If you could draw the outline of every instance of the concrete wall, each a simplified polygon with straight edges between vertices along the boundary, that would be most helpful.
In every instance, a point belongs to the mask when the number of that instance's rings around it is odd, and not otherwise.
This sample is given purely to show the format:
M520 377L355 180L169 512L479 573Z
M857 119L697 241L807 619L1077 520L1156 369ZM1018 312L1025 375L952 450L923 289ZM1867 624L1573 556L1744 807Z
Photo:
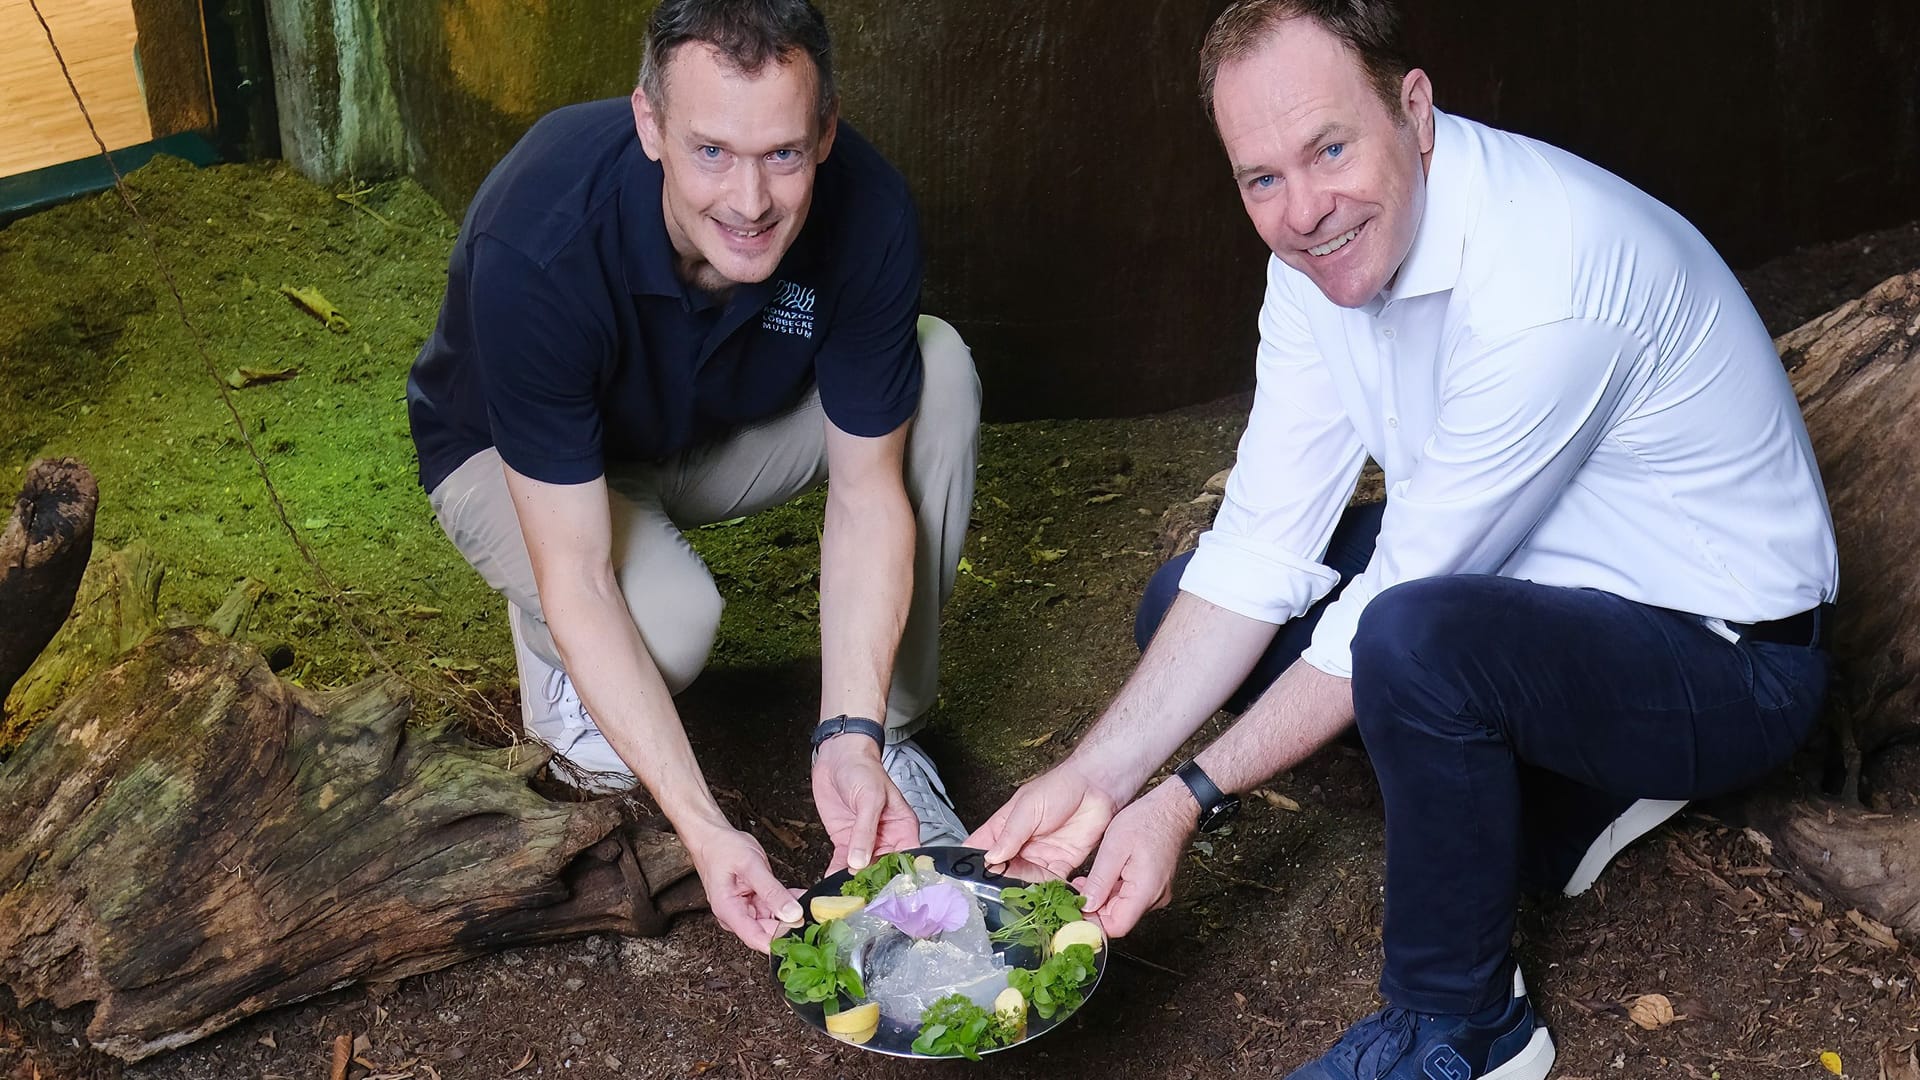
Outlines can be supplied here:
M1206 399L1247 386L1263 251L1244 219L1194 97L1194 52L1220 0L820 0L835 30L848 115L905 171L919 196L929 248L925 308L951 318L976 347L993 418L1139 413ZM1440 106L1557 142L1612 168L1688 214L1737 263L1920 215L1920 5L1908 0L1617 0L1609 4L1487 0L1474 5L1408 3L1415 49L1435 80ZM621 0L274 0L269 0L287 155L320 178L410 170L456 213L515 137L543 112L565 102L628 92L650 3Z

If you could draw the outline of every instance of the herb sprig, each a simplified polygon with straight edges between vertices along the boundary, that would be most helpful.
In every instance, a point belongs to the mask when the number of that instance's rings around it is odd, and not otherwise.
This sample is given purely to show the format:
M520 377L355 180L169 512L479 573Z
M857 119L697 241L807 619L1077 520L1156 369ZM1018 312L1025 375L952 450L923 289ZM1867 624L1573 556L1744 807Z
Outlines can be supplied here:
M990 1013L961 994L955 993L936 1000L923 1012L920 1032L912 1044L914 1052L932 1056L963 1056L970 1060L979 1060L981 1050L1008 1045L1018 1040L1020 1031L1010 1018Z
M772 941L770 951L782 960L778 973L789 999L802 1003L822 1002L824 1012L830 1015L837 1012L840 991L845 991L856 999L865 998L864 989L859 975L851 966L841 963L842 946L845 938L844 922L834 921L809 925L799 937L785 936Z
M1051 880L1024 887L1005 889L1000 895L1001 902L1019 917L990 934L992 940L1017 943L1043 949L1062 925L1083 920L1082 908L1086 900L1063 881Z
M913 856L904 852L897 852L881 856L841 885L841 895L858 896L869 902L890 882L900 874L912 872L914 865Z
M1084 1002L1084 988L1095 975L1094 951L1088 944L1074 944L1057 953L1035 969L1016 969L1009 973L1009 984L1020 991L1042 1019L1050 1018L1057 1012L1072 1012Z

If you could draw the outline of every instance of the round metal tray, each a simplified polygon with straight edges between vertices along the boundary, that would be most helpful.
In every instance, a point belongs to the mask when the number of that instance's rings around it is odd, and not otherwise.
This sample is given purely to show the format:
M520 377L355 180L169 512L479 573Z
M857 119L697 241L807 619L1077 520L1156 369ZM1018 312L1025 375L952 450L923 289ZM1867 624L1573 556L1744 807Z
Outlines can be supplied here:
M932 858L935 870L947 876L981 900L988 930L997 930L1007 923L1007 909L999 899L1003 889L1024 887L1031 882L988 871L982 850L955 846L934 846L913 849L907 854ZM874 1038L863 1044L854 1044L865 1050L891 1056L935 1060L955 1060L951 1057L921 1054L913 1050L912 1045L919 1032L918 1020L906 1024L883 1015ZM1077 1009L1043 1019L1030 1010L1025 1035L1013 1043L980 1051L982 1056L1025 1045L1066 1022ZM786 998L777 973L782 960L772 956L770 970L776 990L802 1020L825 1033L825 1010L821 1003L799 1003ZM1043 959L1037 949L1017 944L995 943L995 953L1004 957L1009 967L1035 968ZM853 874L844 869L818 882L799 899L804 909L816 896L839 896L841 887ZM1083 1008L1101 982L1110 949L1102 948L1094 954L1094 978L1084 989ZM843 994L840 1004L842 1009L863 1003ZM807 923L786 935L797 936L813 921L809 915Z

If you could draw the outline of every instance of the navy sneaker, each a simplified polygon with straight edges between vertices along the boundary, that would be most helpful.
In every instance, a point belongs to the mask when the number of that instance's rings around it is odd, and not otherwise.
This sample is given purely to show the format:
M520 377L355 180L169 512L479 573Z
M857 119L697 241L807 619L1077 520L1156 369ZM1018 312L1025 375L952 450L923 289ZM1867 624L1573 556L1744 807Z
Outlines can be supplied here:
M1288 1075L1287 1080L1545 1080L1556 1054L1546 1027L1538 1026L1517 967L1514 976L1514 994L1504 1011L1490 1023L1480 1024L1470 1017L1425 1015L1398 1008L1384 1009L1356 1023L1327 1054Z

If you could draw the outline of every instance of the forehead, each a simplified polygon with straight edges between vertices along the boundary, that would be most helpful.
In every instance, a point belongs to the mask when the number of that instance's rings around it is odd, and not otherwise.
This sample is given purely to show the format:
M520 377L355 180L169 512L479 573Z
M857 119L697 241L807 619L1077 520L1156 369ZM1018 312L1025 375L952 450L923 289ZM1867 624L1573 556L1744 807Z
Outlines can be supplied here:
M1355 52L1313 20L1298 17L1279 24L1255 49L1220 66L1215 85L1215 116L1222 142L1237 160L1236 147L1296 142L1331 124L1356 127L1389 119Z
M690 42L672 51L662 73L668 123L715 135L768 138L778 142L804 136L812 131L816 116L818 76L811 58L799 51L769 62L753 73L744 72L712 46L702 42Z

